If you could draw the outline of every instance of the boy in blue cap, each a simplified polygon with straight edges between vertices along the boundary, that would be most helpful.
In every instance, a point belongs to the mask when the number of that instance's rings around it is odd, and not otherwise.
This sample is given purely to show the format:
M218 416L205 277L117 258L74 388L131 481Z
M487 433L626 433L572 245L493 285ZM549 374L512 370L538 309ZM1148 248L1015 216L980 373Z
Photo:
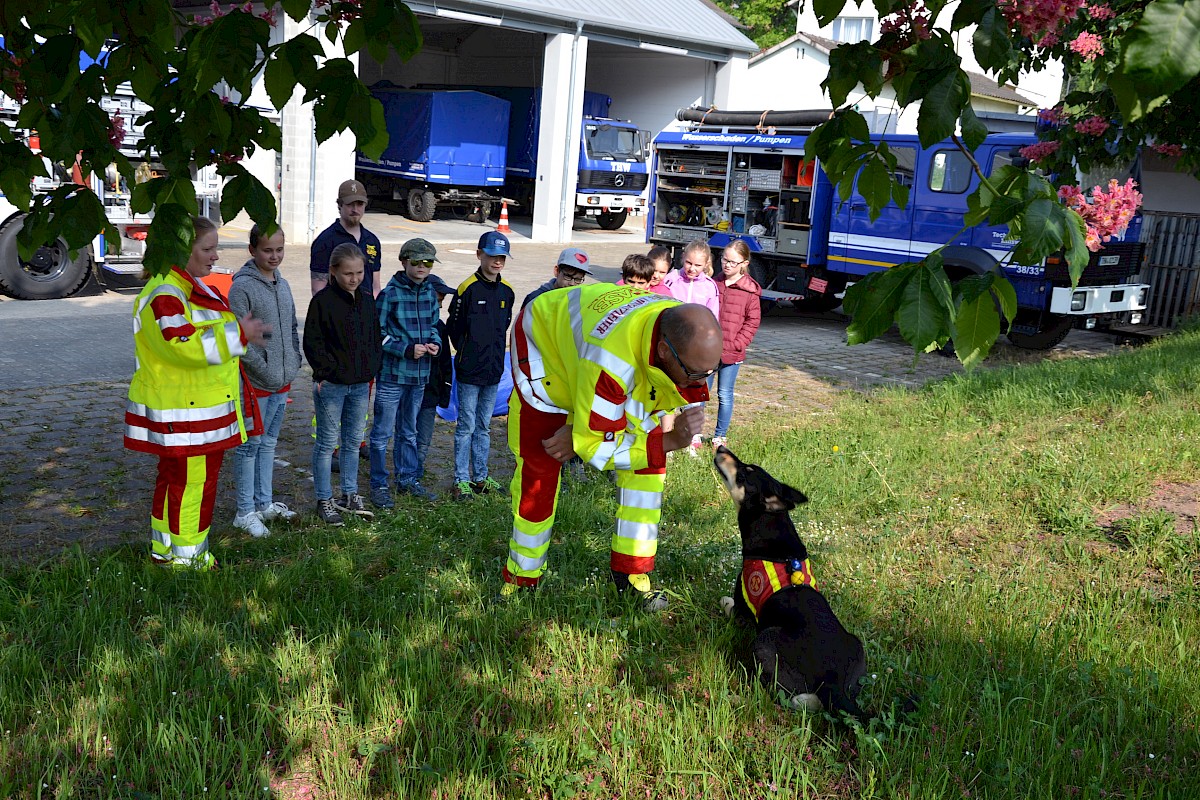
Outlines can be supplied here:
M452 496L456 499L465 499L503 487L487 474L490 445L490 424L500 380L506 364L507 331L511 323L515 296L514 289L499 276L510 254L510 241L498 231L489 231L479 238L477 254L480 264L478 270L459 286L451 302L447 328L456 352L454 364L457 387L458 414L455 435L455 472Z

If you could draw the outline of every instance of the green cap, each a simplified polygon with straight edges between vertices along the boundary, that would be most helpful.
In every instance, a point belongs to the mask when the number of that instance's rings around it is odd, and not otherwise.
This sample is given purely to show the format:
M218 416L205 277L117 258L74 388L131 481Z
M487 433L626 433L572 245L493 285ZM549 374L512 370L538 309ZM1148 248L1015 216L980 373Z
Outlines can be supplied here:
M421 238L416 238L407 241L402 247L399 256L401 260L406 259L410 261L431 261L440 262L436 255L436 249L433 244L426 240Z

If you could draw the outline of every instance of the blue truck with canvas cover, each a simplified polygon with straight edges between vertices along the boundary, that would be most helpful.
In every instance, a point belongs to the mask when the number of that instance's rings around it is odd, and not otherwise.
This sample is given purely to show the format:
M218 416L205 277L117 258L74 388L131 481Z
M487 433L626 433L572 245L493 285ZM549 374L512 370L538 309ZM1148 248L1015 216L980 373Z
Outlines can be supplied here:
M1136 217L1123 236L1093 255L1077 286L1072 287L1065 260L1054 256L1036 264L1014 263L1007 226L964 226L968 198L980 183L968 158L950 141L923 148L915 135L879 134L897 160L894 177L911 189L904 209L891 201L874 221L857 185L844 203L816 160L805 156L806 135L830 112L740 112L710 112L683 108L674 123L655 137L647 241L679 250L689 241L703 238L715 251L740 238L752 250L751 274L763 287L763 302L787 301L813 309L835 309L847 284L866 274L918 259L943 246L944 264L950 281L1000 267L1017 292L1018 312L1007 336L1016 346L1046 350L1061 341L1073 327L1101 328L1140 321L1150 287L1138 280L1144 246L1138 242L1142 217ZM1032 134L990 134L973 155L986 174L1021 159L1019 149L1036 141Z
M366 186L369 195L381 195L406 202L409 216L416 221L432 221L437 205L460 207L498 201L504 184L509 122L509 103L502 99L475 91L451 90L406 90L378 84L370 91L382 103L390 142L378 162L358 153L356 157L356 178Z
M599 92L585 91L580 126L580 148L574 209L576 217L593 216L601 228L608 230L620 229L630 214L637 216L645 213L647 205L643 193L647 187L646 136L633 122L609 117L612 97ZM486 93L510 103L504 198L527 213L531 212L534 200L541 121L542 95L540 88L472 85L456 87ZM481 222L493 208L485 202L477 212ZM445 85L422 85L422 88L448 89Z

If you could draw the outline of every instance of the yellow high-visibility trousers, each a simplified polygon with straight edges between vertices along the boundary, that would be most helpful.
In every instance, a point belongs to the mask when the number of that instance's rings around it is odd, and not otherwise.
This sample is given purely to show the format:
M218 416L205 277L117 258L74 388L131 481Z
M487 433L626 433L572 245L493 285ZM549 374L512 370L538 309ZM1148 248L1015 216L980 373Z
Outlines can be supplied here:
M186 457L160 457L151 515L151 555L156 562L173 567L207 569L216 563L209 549L208 537L216 498L217 482L224 451L216 453Z

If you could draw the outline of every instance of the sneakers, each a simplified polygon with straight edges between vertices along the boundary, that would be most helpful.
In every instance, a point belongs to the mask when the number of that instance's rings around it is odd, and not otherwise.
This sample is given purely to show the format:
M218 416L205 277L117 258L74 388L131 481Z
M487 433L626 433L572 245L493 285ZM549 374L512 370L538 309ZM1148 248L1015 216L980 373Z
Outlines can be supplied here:
M646 574L628 574L612 571L612 577L619 591L623 593L630 589L636 592L641 596L643 609L648 612L655 613L665 611L670 604L665 592L651 589L650 577Z
M389 510L394 508L394 502L390 490L386 485L381 487L371 488L370 497L371 504L382 510Z
M469 483L474 493L482 495L487 494L491 491L503 492L503 486L491 477L486 477L482 480Z
M418 480L410 484L397 487L397 492L402 493L409 494L421 500L429 502L435 502L438 498L437 494L422 486Z
M727 446L727 438L723 436L714 436L711 441L711 445L714 450L722 446Z
M689 455L693 458L699 458L701 449L703 444L701 435L696 434L692 438L691 444L688 449Z
M344 494L339 499L334 501L334 505L339 511L356 515L369 520L373 518L374 514L366 506L364 500L360 494Z
M289 521L298 516L296 512L289 509L285 504L278 502L274 502L258 512L263 520L269 520L280 519L284 521Z
M263 515L259 512L255 511L235 516L233 523L234 527L245 531L255 538L262 538L270 535L270 531L263 523Z
M317 500L317 507L316 512L319 519L324 523L332 526L339 527L343 525L343 520L339 512L332 499Z
M451 488L451 495L454 500L465 500L475 498L475 493L474 488L472 483L468 481L459 481Z

